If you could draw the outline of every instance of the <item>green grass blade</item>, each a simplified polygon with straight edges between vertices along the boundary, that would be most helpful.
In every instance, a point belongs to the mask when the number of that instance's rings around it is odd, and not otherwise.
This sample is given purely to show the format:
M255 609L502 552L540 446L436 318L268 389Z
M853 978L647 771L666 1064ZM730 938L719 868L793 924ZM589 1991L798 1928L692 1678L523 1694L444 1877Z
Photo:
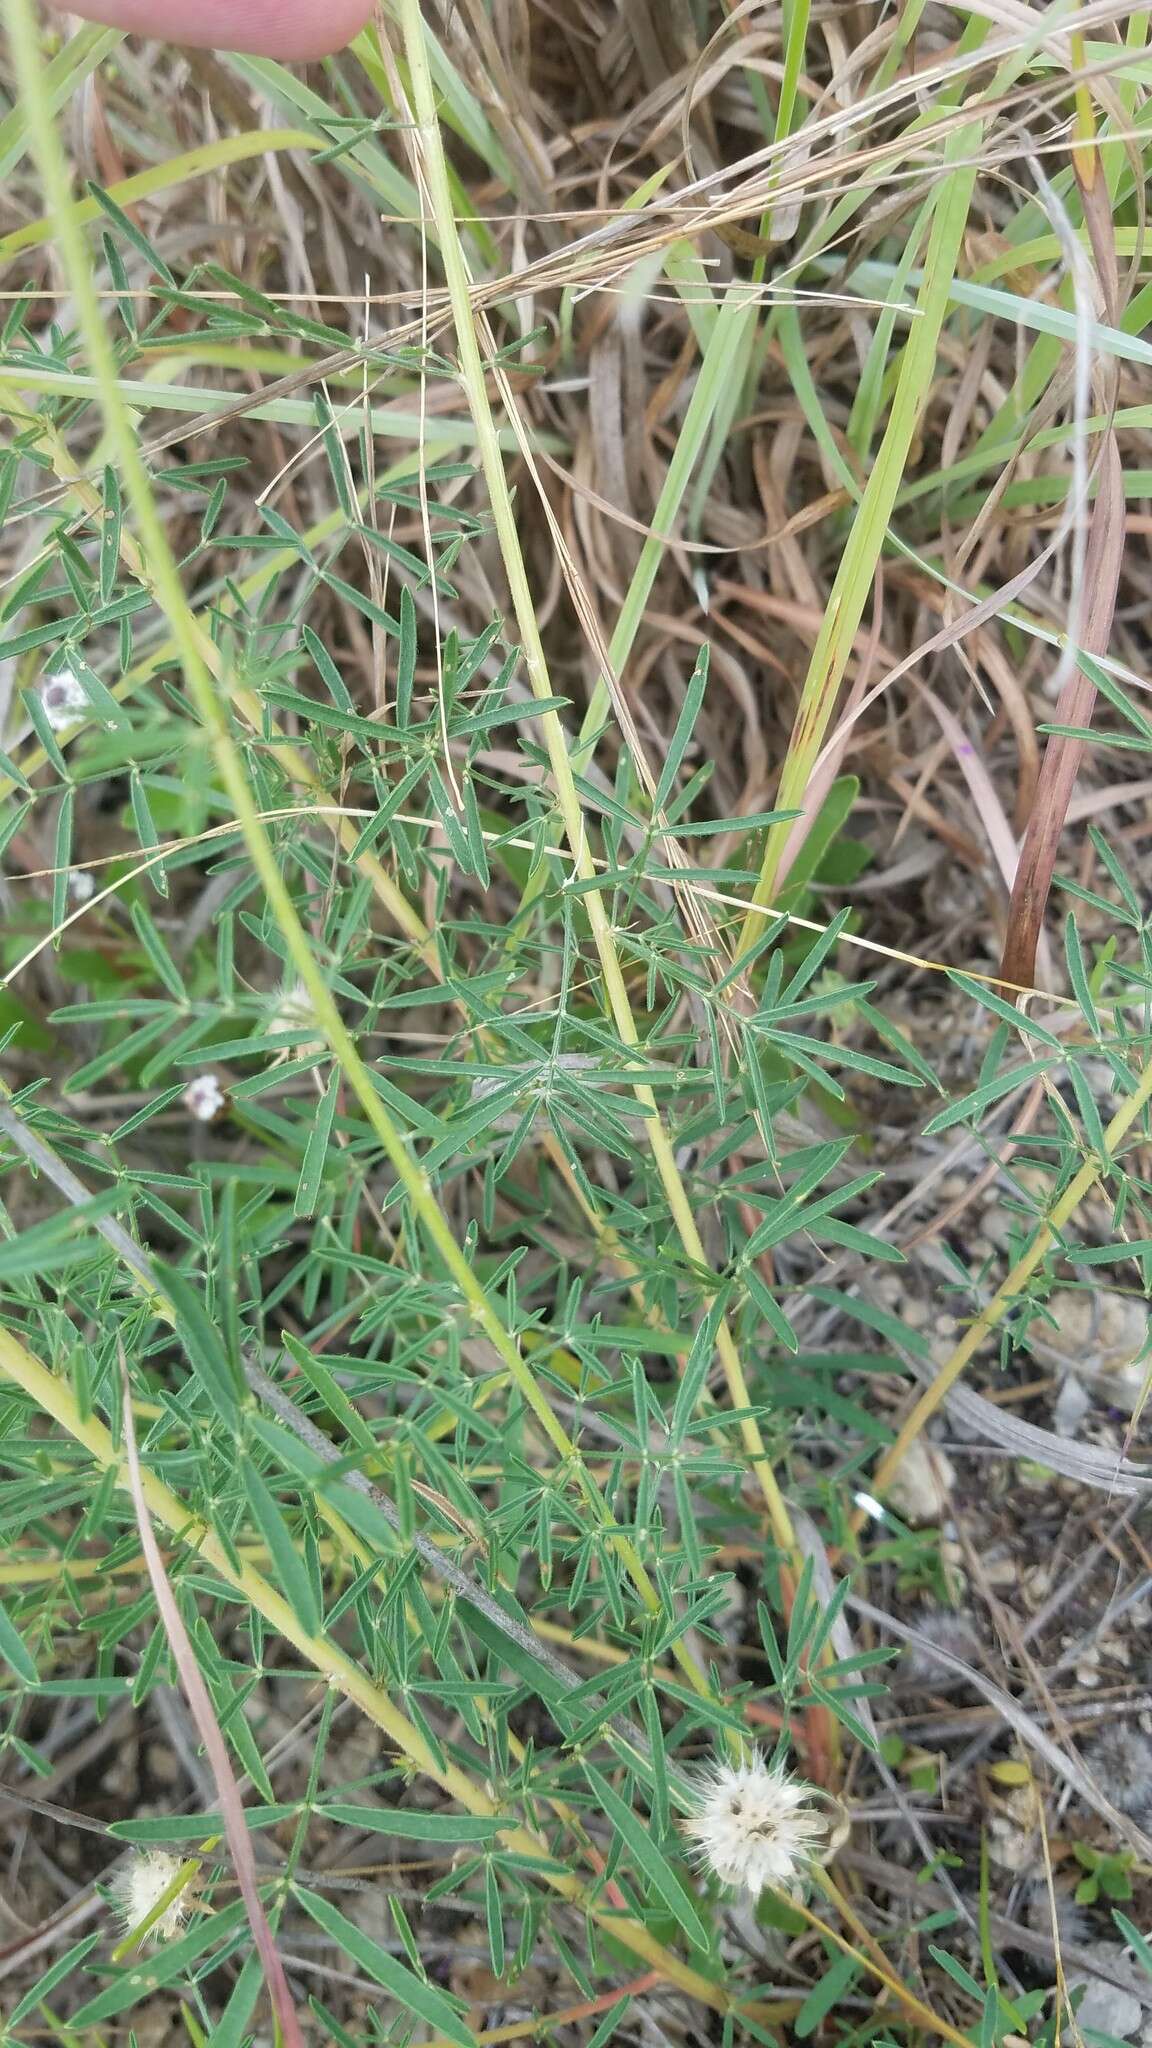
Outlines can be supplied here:
M885 433L847 541L805 680L777 798L779 809L800 808L832 717L857 628L863 616L889 520L930 386L939 342L977 175L974 161L982 129L976 123L955 131L946 144L945 161L953 166L937 192L916 318L907 343ZM791 827L781 826L769 829L759 879L740 936L738 952L744 954L764 929L764 908L772 902L777 873Z
M384 1989L399 2006L459 2048L474 2048L475 2038L455 2004L447 1995L417 1976L321 1896L299 1886L295 1894L315 1922L355 1964Z
M53 113L58 112L123 39L123 31L88 23L66 42L45 70L45 91ZM29 137L28 110L18 103L0 123L0 179L6 180L26 155Z
M609 657L614 673L620 673L632 649L658 571L684 499L707 444L715 414L731 390L732 364L756 309L744 285L732 285L721 304L701 362L700 369L652 520L653 532L645 541L609 644ZM594 740L610 711L608 681L601 675L593 691L572 758L573 772L582 773L591 758Z

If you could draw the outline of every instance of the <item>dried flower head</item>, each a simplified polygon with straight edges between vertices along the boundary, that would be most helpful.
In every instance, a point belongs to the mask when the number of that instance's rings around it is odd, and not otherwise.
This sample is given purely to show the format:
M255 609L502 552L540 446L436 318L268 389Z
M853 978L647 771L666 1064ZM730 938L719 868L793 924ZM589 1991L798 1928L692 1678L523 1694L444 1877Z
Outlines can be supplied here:
M225 1095L217 1076L210 1071L193 1078L184 1091L182 1099L187 1110L195 1120L210 1124L225 1106Z
M921 1682L929 1682L938 1690L964 1683L964 1676L934 1652L940 1650L971 1667L979 1662L982 1650L980 1638L971 1616L962 1610L943 1608L916 1616L917 1640L904 1645L902 1661L906 1676Z
M275 1001L268 1018L268 1029L270 1034L315 1032L317 1023L314 1005L310 993L301 981L283 988ZM284 1057L301 1057L323 1050L324 1040L310 1035L304 1042L285 1051Z
M684 1830L697 1844L697 1856L725 1885L747 1889L755 1900L765 1887L787 1888L799 1877L827 1835L827 1821L812 1808L813 1789L758 1753L740 1766L717 1760L698 1781L698 1811L683 1823Z
M126 1933L130 1933L147 1918L174 1880L181 1866L181 1859L166 1851L150 1850L135 1854L115 1876L113 1884L116 1906ZM147 1938L151 1940L171 1940L181 1931L188 1917L191 1902L189 1886L185 1888L168 1904L150 1930Z
M40 701L49 725L53 731L63 731L72 727L90 708L87 692L81 680L71 668L63 667L43 678L40 685Z
M1082 1945L1090 1939L1090 1924L1087 1914L1070 1894L1055 1892L1055 1930L1061 1943L1070 1946ZM1022 1897L1023 1918L1027 1926L1050 1937L1053 1930L1053 1899L1046 1882L1038 1881L1025 1885Z
M1117 1721L1102 1730L1085 1750L1085 1760L1100 1789L1116 1808L1129 1815L1144 1816L1152 1812L1152 1740L1137 1727Z

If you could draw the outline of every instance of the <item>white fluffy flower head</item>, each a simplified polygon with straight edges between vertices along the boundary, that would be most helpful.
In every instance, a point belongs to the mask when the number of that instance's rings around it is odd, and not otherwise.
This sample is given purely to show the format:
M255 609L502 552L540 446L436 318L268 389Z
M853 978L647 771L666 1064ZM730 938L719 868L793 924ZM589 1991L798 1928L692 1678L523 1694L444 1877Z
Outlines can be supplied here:
M146 1919L175 1878L181 1866L181 1859L167 1851L151 1850L137 1854L116 1874L113 1884L117 1908L127 1934ZM183 1928L190 1910L190 1888L186 1887L168 1904L150 1930L147 1938L152 1941L173 1939Z
M739 1766L717 1760L698 1781L698 1810L682 1826L697 1845L697 1857L726 1885L747 1890L755 1900L765 1888L788 1888L802 1873L826 1837L827 1822L812 1806L813 1789L758 1753Z
M298 981L281 989L270 1011L267 1027L270 1033L310 1033L316 1029L316 1014L311 995L303 982ZM279 1058L290 1059L308 1056L324 1049L324 1039L309 1035L305 1040L280 1054Z
M70 667L64 666L40 680L40 701L49 725L56 733L68 730L90 710L88 694L79 676Z
M212 1123L225 1106L225 1096L216 1073L206 1072L193 1078L184 1091L182 1099L189 1114L198 1122Z

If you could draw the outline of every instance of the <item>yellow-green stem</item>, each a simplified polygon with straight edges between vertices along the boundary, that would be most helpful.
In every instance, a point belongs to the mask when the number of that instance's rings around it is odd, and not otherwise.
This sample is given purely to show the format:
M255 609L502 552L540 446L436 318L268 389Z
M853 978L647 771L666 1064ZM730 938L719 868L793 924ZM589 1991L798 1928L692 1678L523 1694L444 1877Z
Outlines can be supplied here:
M977 1316L937 1376L914 1405L894 1441L879 1461L871 1482L871 1491L882 1498L903 1458L979 1348L1018 1300L1025 1286L1070 1218L1114 1157L1117 1148L1152 1096L1152 1059L1143 1069L1134 1092L1109 1121L1104 1133L1103 1155L1089 1158L1059 1198L996 1293ZM859 1510L852 1525L859 1532L867 1517Z
M190 610L116 376L116 364L96 293L66 163L44 91L42 67L31 0L6 0L17 74L28 107L35 152L49 203L57 218L60 243L93 376L99 388L109 440L117 458L150 573L149 587L169 622L193 705L209 736L217 769L283 938L287 954L311 1002L315 1021L408 1197L420 1227L458 1286L476 1326L490 1341L567 1473L572 1476L650 1614L661 1613L661 1602L633 1542L619 1532L578 1451L489 1300L441 1212L428 1179L381 1099L318 967L249 788L222 698L225 678L214 678L204 656L202 632ZM704 1697L711 1696L707 1676L681 1640L673 1651L690 1684Z
M460 372L475 426L478 447L530 685L538 700L553 694L493 413L471 305L471 280L455 220L446 158L439 126L419 0L397 0L409 72L415 122L458 343ZM709 1264L690 1201L652 1090L638 1080L632 1086L642 1109L653 1158L684 1251L695 1267L707 1273ZM561 818L578 879L594 882L596 873L562 724L554 712L544 712L540 720ZM609 1009L623 1045L638 1049L640 1042L608 914L600 890L590 889L582 898L596 947ZM756 1421L746 1413L739 1430L764 1497L774 1537L796 1575L803 1563L793 1526ZM716 1345L733 1407L745 1411L752 1405L738 1351L727 1322L721 1322Z
M345 1654L303 1628L289 1604L261 1573L241 1558L236 1565L214 1533L154 1474L142 1468L141 1479L150 1514L261 1614L268 1625L386 1734L405 1758L470 1813L499 1818L500 1806L458 1766L438 1758L416 1725ZM730 2002L720 1987L680 1962L638 1923L590 1905L583 1880L557 1870L547 1845L515 1821L500 1829L506 1848L537 1865L539 1877L568 1901L593 1912L615 1937L693 1997L717 2009L726 2010ZM0 1328L0 1371L88 1452L102 1471L114 1470L125 1490L129 1484L127 1463L99 1418L82 1417L70 1385L47 1370L12 1334Z
M420 1731L352 1661L323 1637L309 1634L281 1594L242 1555L234 1562L212 1530L156 1475L141 1466L140 1480L151 1517L205 1562L317 1670L392 1740L402 1755L470 1813L499 1819L499 1804L460 1767L438 1759ZM742 2012L752 2019L771 2020L772 2008L751 2001L737 2006L718 1985L675 1958L638 1921L590 1902L584 1881L557 1869L547 1844L517 1822L500 1827L500 1838L508 1849L536 1866L540 1878L563 1898L586 1911L616 1939L692 1997L720 2012ZM129 1486L128 1463L99 1418L82 1416L70 1385L45 1368L12 1333L0 1328L0 1372L88 1452L102 1472L112 1470L125 1491ZM861 1956L862 1965L884 1982L906 2009L935 2032L967 2048L966 2038L940 2019L876 1961ZM848 1955L857 1951L807 1907L799 1906L805 1920ZM823 1887L855 1928L858 1924L829 1878Z

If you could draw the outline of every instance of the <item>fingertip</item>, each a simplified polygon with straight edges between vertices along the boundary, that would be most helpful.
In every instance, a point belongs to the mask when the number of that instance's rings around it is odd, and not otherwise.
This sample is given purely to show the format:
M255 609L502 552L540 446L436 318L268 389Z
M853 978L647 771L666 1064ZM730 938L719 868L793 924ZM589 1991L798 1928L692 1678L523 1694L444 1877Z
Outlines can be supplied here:
M312 61L342 50L367 24L373 11L374 0L324 0L324 4L317 4L317 0L250 0L251 34L260 37L260 48L256 53L276 56L286 61Z
M127 32L183 44L276 58L288 62L309 62L341 50L365 27L372 13L374 0L68 0L71 11Z

